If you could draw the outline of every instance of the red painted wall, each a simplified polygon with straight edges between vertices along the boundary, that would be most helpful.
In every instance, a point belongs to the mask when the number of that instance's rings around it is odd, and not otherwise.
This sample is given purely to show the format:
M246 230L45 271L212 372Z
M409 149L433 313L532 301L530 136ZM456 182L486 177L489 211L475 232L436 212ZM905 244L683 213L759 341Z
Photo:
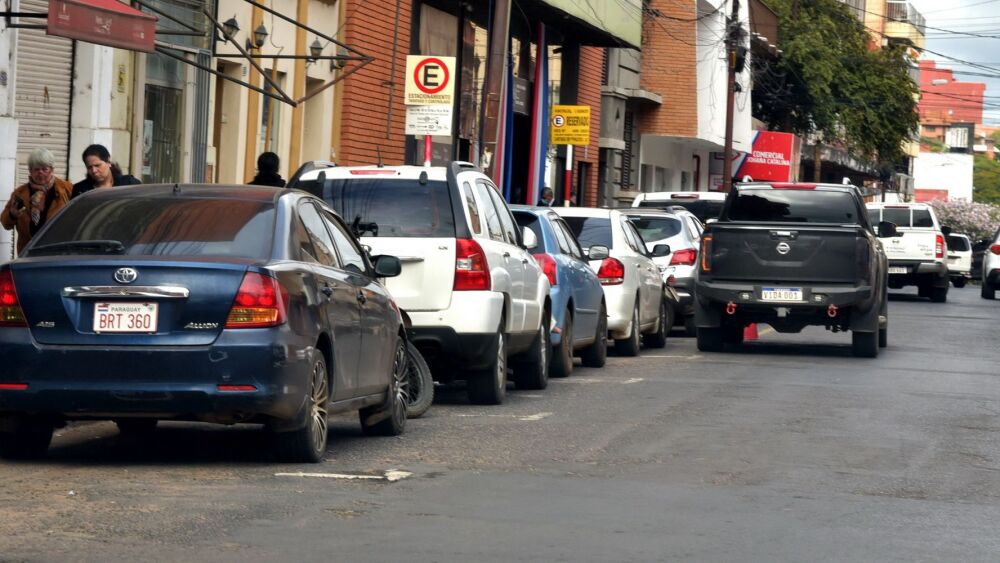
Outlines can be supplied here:
M983 122L983 98L986 87L984 83L956 81L951 70L936 68L936 61L921 61L921 98L919 109L921 121L932 121L942 123L970 123L979 124ZM946 84L934 85L934 80L948 80Z

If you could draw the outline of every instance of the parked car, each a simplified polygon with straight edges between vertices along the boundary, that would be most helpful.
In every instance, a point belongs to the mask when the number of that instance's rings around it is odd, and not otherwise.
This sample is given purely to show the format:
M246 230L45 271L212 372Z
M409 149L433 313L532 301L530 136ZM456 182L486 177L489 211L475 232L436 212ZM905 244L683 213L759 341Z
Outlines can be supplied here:
M982 283L981 290L981 296L985 299L995 299L995 293L998 286L1000 286L1000 229L994 236L991 244L984 254L980 279Z
M113 419L123 434L152 431L158 420L188 420L223 423L262 423L277 434L277 445L289 460L319 462L327 448L327 415L359 409L364 432L394 435L404 431L406 416L406 337L398 307L376 277L393 277L401 271L398 258L378 255L371 264L341 218L318 199L298 191L246 186L149 185L91 192L75 200L36 235L19 259L0 268L0 349L8 368L0 381L0 453L10 456L41 454L48 446L54 427L73 419Z
M955 288L963 288L971 278L972 260L972 245L969 237L963 234L951 234L946 237L948 256L948 266L949 276Z
M664 292L663 282L653 258L669 255L670 250L667 245L657 245L652 253L648 251L641 237L622 212L606 209L562 207L552 209L562 217L587 253L591 247L600 246L609 248L610 255L602 260L591 260L590 265L603 285L608 312L608 328L618 354L635 357L639 352L641 340L649 347L664 347L670 326L670 320L667 305L663 298Z
M696 268L703 225L693 214L685 210L662 211L654 209L632 209L626 211L626 215L638 231L650 251L658 244L667 244L672 252L667 256L654 258L665 284L676 289L678 300L676 311L676 322L684 326L687 333L691 336L695 336L693 299Z
M677 192L652 192L639 194L632 202L632 208L651 208L668 209L679 206L685 208L696 216L702 223L706 223L710 219L717 219L721 211L727 194L721 192L679 191Z
M975 280L981 280L983 276L983 264L985 257L993 243L993 237L977 240L972 246L971 278Z
M745 327L752 323L767 323L780 333L798 333L806 326L823 326L835 332L851 330L854 355L875 358L880 348L888 345L887 260L877 236L890 237L897 234L893 224L870 225L859 189L845 185L752 183L735 186L718 221L705 225L696 290L697 347L703 351L721 351L724 345L742 343Z
M590 247L585 254L569 227L553 210L543 207L511 206L514 217L520 227L531 229L539 243L529 250L549 280L552 306L553 329L551 335L553 350L550 372L553 377L568 377L573 371L574 355L581 355L584 367L602 367L605 363L608 342L607 329L607 308L601 283L589 265L588 260L602 260L609 256L609 248L598 245Z
M339 167L311 166L292 179L294 186L320 197L340 213L375 254L396 254L402 263L402 275L386 282L389 290L403 310L410 338L430 365L436 381L466 380L470 402L481 404L500 404L505 399L508 363L514 367L514 381L519 388L540 389L547 387L550 356L551 305L549 280L528 250L538 243L532 230L518 227L506 203L490 179L469 163L454 162L445 167L387 166Z
M942 303L946 301L950 281L947 261L946 238L951 229L941 227L932 206L924 203L867 203L870 224L876 225L882 222L890 222L897 226L898 235L882 242L889 260L889 288L896 289L916 285L920 296L929 298L934 302Z

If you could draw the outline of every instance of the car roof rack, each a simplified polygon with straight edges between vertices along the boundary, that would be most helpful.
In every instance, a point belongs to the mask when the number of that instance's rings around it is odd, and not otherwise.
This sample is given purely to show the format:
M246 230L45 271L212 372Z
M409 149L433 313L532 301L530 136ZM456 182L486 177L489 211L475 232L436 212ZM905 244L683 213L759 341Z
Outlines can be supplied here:
M330 161L316 160L304 162L296 171L289 180L286 187L289 189L295 189L301 176L306 173L319 169L324 169L336 167L336 163Z

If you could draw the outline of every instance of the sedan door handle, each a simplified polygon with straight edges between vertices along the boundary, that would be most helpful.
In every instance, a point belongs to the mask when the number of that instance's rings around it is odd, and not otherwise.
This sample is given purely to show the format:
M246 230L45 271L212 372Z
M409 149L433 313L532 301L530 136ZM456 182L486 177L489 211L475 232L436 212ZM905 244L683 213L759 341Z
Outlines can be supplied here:
M359 303L363 305L366 303L367 299L363 292L359 290L356 296L357 299Z

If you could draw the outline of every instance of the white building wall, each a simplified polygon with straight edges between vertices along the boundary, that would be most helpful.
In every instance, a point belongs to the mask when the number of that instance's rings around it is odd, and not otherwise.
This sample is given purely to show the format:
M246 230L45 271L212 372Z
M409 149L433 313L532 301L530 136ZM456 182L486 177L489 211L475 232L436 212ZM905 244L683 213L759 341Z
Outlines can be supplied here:
M15 83L14 70L15 31L5 27L5 21L0 17L0 139L4 140L0 145L0 205L6 205L15 187L18 128L17 120L13 117L14 107L14 87ZM13 255L13 246L12 231L0 230L0 263L9 261ZM10 9L17 12L17 1L10 3Z
M921 152L914 162L914 190L948 190L949 200L959 200L972 201L973 195L973 173L974 167L973 156L966 154Z
M115 146L114 140L112 100L117 83L117 76L115 70L115 48L77 41L74 65L75 75L73 93L70 140L70 165L68 179L72 182L81 181L87 173L80 157L85 148L91 144L97 143L106 146L110 152L113 160L120 160L116 153L121 153L127 157L130 150L129 145Z
M698 138L724 147L726 120L728 67L726 53L726 21L730 12L730 4L721 0L699 0L699 13L708 13L718 9L713 15L700 19L697 24L697 64ZM742 73L737 76L737 82L742 90L736 93L734 109L734 151L750 152L752 143L751 102L751 73L750 75L749 53L747 63ZM740 16L744 29L749 30L749 15L747 3L743 2L740 7Z

